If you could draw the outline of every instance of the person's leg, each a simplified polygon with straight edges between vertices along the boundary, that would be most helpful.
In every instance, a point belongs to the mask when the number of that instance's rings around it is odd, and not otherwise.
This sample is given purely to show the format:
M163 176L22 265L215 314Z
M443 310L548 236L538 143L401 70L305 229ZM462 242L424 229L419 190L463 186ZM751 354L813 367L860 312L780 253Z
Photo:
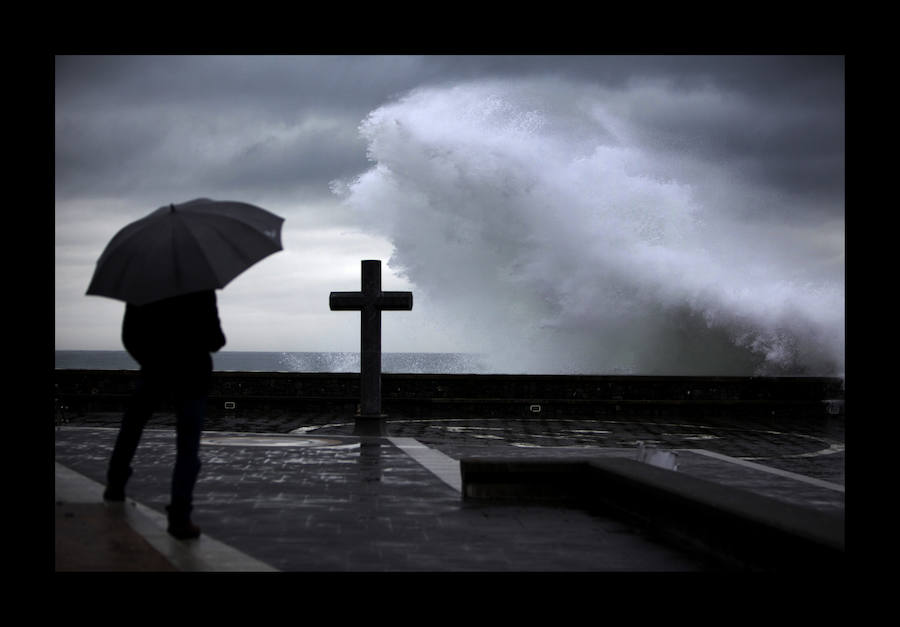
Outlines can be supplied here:
M181 505L190 506L193 499L193 492L201 466L199 455L200 440L206 412L206 398L184 400L180 405L177 416L176 439L176 460L173 474L172 487L172 503Z
M153 375L142 370L137 389L130 399L123 415L116 441L110 459L107 472L107 487L104 493L104 500L115 501L125 500L124 487L132 473L130 465L138 447L144 427L156 408L160 393L158 381Z
M200 535L200 529L191 523L190 516L192 509L194 488L202 465L199 456L200 441L206 415L208 384L208 373L201 376L186 376L182 379L178 397L176 436L176 460L172 478L171 501L167 509L169 516L169 533L180 538L192 538Z

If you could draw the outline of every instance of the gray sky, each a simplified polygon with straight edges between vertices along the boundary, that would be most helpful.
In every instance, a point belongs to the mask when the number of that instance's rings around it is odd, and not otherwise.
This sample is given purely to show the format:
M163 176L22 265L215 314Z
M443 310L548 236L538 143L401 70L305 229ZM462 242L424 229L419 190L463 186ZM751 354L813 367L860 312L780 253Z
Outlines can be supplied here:
M514 361L563 345L567 356L585 346L585 364L601 353L628 369L673 368L650 363L640 343L663 337L683 356L686 344L709 346L720 340L769 363L790 349L808 363L843 360L844 70L842 57L518 56L57 56L55 74L56 349L120 349L121 302L84 295L97 258L116 230L162 205L203 197L251 202L285 217L282 251L253 267L218 294L229 350L298 351L357 351L359 315L328 311L328 292L358 289L360 259L382 258L384 289L413 290L415 309L384 314L384 351L494 351L516 345Z

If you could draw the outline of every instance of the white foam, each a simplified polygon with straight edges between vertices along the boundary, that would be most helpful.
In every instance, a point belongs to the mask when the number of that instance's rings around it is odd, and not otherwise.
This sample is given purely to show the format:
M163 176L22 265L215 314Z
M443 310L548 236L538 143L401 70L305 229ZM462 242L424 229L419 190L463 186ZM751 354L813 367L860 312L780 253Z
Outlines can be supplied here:
M844 351L843 221L812 224L770 217L791 214L793 200L730 178L726 170L673 150L633 121L635 106L657 106L662 112L703 105L725 118L741 105L705 92L681 94L661 88L614 92L556 81L478 83L418 90L371 113L361 126L374 166L358 179L334 184L371 227L389 238L396 248L388 264L415 284L417 302L427 304L449 333L460 337L461 349L484 353L494 371L521 372L679 374L842 374Z

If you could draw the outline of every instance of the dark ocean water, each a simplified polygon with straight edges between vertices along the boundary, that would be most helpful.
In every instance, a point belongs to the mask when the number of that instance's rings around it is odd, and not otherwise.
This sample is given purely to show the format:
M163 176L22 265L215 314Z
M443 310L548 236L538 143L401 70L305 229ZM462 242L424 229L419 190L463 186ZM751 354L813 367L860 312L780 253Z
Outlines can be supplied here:
M276 372L360 372L359 353L346 352L272 352L225 351L213 354L214 371ZM383 353L382 358L382 372L445 374L478 374L486 371L477 355L454 353ZM55 354L55 367L59 369L136 370L140 367L125 351L57 350Z

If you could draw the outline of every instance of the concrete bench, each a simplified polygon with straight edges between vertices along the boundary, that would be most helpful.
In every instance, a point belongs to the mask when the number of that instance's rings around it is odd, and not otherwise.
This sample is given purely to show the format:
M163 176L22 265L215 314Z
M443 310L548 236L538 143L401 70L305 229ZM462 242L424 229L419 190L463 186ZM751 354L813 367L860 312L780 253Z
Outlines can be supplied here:
M532 501L570 503L626 519L687 548L715 556L731 567L752 570L835 570L845 567L844 526L843 518L637 461L626 457L610 457L585 459L526 459L470 458L460 460L463 498L468 501Z

